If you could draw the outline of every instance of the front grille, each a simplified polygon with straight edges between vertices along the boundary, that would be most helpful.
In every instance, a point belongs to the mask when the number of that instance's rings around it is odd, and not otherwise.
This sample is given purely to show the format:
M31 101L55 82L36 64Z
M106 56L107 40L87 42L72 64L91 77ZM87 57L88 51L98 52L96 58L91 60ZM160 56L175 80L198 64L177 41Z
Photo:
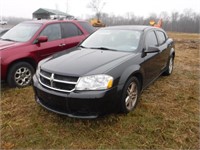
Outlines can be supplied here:
M78 80L78 77L73 77L60 75L52 73L42 70L40 72L39 82L44 86L51 89L62 92L72 92L74 90Z
M55 79L60 80L73 82L77 82L77 78L75 77L64 76L55 74L54 77Z

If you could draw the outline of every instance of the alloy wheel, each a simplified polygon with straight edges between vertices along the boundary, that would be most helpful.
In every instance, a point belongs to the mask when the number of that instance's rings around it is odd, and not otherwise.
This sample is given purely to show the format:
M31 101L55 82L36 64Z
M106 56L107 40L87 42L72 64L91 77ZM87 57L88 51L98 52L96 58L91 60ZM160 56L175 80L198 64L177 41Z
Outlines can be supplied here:
M135 82L131 82L127 90L127 98L126 96L125 100L126 107L130 112L136 104L137 100L138 94L137 84Z
M173 58L171 56L169 63L169 74L171 74L173 69Z
M17 85L22 86L26 86L31 82L32 74L30 69L26 67L21 67L15 72L14 76L14 79Z

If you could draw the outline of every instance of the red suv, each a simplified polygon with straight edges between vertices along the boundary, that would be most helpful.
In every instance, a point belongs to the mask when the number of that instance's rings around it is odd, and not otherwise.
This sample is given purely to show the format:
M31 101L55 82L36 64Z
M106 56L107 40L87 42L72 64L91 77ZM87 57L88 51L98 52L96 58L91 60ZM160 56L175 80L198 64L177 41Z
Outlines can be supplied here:
M31 83L32 75L34 74L37 64L40 60L45 58L57 52L71 48L76 46L82 41L90 34L94 32L95 30L89 23L85 21L71 20L39 20L35 21L29 21L21 23L17 25L11 29L5 34L0 38L0 48L1 70L1 80L6 80L10 87L23 87L28 85Z

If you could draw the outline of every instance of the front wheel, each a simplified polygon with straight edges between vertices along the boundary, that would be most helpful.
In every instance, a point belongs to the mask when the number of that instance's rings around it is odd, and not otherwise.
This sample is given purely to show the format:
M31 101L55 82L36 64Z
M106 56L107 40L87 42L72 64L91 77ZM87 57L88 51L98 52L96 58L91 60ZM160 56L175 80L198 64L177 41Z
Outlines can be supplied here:
M11 68L9 70L7 78L8 85L11 87L24 87L30 85L32 80L32 77L34 73L34 69L29 63L25 62L19 62L11 66Z
M124 87L121 101L121 109L122 113L128 113L133 110L134 110L139 100L140 90L140 85L138 79L135 77L131 77L126 83Z

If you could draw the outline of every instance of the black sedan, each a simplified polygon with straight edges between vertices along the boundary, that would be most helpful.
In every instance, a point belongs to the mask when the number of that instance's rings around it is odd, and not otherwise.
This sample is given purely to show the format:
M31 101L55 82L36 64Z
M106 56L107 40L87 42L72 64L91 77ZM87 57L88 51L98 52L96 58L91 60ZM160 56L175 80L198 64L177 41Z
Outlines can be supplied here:
M65 51L52 56L40 62L37 69L36 73L33 78L33 86L34 88L36 101L42 106L47 109L54 112L72 117L85 118L95 118L103 114L110 112L119 112L128 113L136 108L142 90L144 89L162 74L169 75L172 73L175 54L174 41L169 38L164 30L149 26L116 26L114 27L110 27L102 28L98 30L90 36L75 49L70 51Z

